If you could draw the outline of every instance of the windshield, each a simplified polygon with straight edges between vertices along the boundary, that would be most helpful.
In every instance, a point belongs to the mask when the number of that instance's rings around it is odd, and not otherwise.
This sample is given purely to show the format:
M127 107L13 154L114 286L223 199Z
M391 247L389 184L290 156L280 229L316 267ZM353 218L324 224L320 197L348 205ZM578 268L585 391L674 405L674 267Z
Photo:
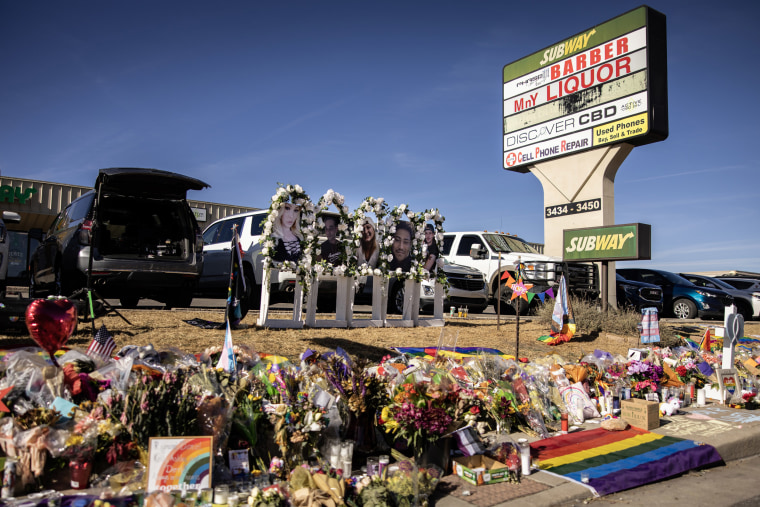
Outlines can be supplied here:
M694 284L685 278L681 276L671 272L663 271L659 271L657 272L673 284L680 285L692 286L696 284Z
M500 234L494 234L484 233L483 236L485 240L493 251L499 253L499 252L506 253L514 252L523 253L528 253L539 254L533 247L521 240L521 239Z

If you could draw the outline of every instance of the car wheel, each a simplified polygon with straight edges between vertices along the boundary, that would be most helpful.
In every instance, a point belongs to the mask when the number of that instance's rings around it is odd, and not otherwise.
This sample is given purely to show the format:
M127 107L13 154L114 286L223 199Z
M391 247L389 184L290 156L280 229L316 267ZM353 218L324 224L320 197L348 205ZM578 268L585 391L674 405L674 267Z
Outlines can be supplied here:
M693 319L697 317L697 309L695 304L690 300L681 298L677 300L673 303L673 313L676 318L683 319Z
M515 308L512 304L511 298L512 292L511 288L505 283L501 283L499 289L498 295L494 298L493 307L495 312L499 312L503 315L510 314L515 314ZM501 299L499 303L499 295Z
M139 302L139 296L123 296L118 299L122 308L133 309L137 307Z
M388 299L388 312L395 314L403 314L404 296L404 285L403 281L396 280L393 286Z

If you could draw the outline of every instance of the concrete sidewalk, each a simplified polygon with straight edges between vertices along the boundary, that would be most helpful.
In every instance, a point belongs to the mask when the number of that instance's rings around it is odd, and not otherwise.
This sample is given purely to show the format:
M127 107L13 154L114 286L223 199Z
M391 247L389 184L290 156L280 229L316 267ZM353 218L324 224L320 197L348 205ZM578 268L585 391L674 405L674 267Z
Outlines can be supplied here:
M509 507L529 505L533 507L563 505L593 497L593 492L580 484L540 471L522 478L520 484L503 483L476 487L453 475L446 476L439 485L433 500L436 507ZM713 445L725 462L760 455L760 411L734 409L709 401L705 407L687 407L681 410L678 415L660 417L660 427L651 431L659 434L692 440ZM598 428L598 424L586 422L582 430ZM526 437L531 441L537 440L523 434L511 434L514 439Z

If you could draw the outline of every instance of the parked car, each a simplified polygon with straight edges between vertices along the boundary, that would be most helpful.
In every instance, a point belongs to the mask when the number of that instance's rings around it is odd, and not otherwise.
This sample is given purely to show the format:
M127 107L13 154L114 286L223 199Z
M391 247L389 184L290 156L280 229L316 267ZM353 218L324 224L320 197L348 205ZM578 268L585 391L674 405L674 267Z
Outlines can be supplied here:
M722 318L724 314L724 307L733 304L733 297L725 291L703 287L698 287L681 276L671 272L661 270L641 268L616 269L625 279L648 283L660 286L663 290L663 313L683 319L706 318Z
M515 275L515 263L519 259L524 266L524 282L533 285L532 292L542 292L557 285L564 273L570 293L577 296L594 299L598 294L598 275L596 265L592 263L564 263L561 258L547 256L540 253L530 244L519 237L502 233L481 231L465 231L461 232L446 232L443 237L442 254L444 258L459 265L472 267L484 273L488 287L490 300L495 309L499 306L502 313L509 309L515 312L517 300L511 298L512 290L502 278L505 271ZM520 314L527 314L540 300L535 297L532 304L520 303ZM502 300L498 303L499 294Z
M264 274L262 246L259 242L263 229L263 221L267 218L268 210L255 210L225 217L214 222L207 226L202 235L204 244L203 255L203 269L195 296L210 298L226 298L230 277L230 250L233 226L237 226L240 245L243 252L243 267L246 284L246 291L241 300L240 306L242 317L245 317L250 309L258 309L260 305L261 287ZM295 289L295 274L277 271L271 274L270 283L270 303L292 302Z
M141 297L163 301L168 307L189 306L202 271L202 256L203 244L200 228L186 200L187 190L202 190L210 185L197 179L170 172L140 168L108 168L99 171L94 188L69 204L57 217L30 259L32 294L36 297L55 294L69 296L88 285L87 274L91 269L91 286L101 298L118 298L123 307L135 307Z
M457 307L467 307L469 312L475 314L482 313L489 305L488 289L483 273L476 269L465 266L454 264L444 260L443 270L449 283L448 292L444 295L443 308L445 312L452 306ZM399 282L392 278L389 292L388 309L391 313L402 313L404 295L403 282ZM430 312L434 311L435 293L435 280L426 280L421 282L420 301L420 310Z
M9 211L3 211L0 220L0 295L4 296L7 286L7 277L9 262L10 242L6 223L19 223L21 220L21 216L17 213Z
M616 294L618 306L624 308L631 308L640 312L644 308L648 308L655 307L660 314L663 309L663 292L662 288L654 284L625 279L620 273L616 273Z
M753 291L750 289L740 289L720 279L702 275L681 273L681 276L698 286L719 289L731 294L734 298L734 302L739 313L743 316L745 320L750 320L754 317L760 316L760 288L755 291L757 295L753 297ZM752 280L741 280L749 282L750 288Z

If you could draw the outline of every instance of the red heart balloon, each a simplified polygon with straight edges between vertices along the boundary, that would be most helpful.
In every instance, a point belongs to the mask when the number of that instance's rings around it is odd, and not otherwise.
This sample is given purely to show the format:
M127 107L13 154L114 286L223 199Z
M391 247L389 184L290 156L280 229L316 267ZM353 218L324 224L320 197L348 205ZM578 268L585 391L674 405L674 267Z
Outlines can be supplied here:
M26 311L26 325L32 337L39 346L48 353L53 363L58 366L54 353L65 345L77 325L77 307L69 299L38 299L30 303Z

